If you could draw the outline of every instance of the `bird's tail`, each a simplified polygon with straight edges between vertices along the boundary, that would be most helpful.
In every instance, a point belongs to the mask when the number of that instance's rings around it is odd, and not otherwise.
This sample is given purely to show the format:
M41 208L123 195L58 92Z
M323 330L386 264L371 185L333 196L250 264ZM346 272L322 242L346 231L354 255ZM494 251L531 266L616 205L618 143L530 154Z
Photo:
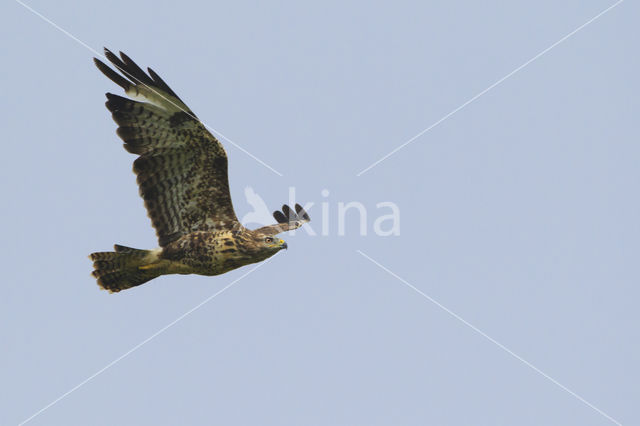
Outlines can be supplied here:
M118 245L114 245L115 252L98 252L90 254L89 257L93 262L94 271L91 273L97 280L99 286L111 292L116 292L136 286L140 285L162 274L161 268L154 267L159 263L158 251L150 250L141 250Z

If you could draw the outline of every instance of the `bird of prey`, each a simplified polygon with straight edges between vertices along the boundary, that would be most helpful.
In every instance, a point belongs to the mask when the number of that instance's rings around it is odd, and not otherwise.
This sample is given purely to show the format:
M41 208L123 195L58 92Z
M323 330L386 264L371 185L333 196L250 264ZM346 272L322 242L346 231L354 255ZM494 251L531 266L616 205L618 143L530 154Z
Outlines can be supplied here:
M94 63L103 74L123 89L130 98L108 93L106 105L118 127L117 134L124 142L124 149L138 156L133 165L140 193L158 238L160 247L153 250L139 250L115 244L113 252L97 252L90 255L94 269L92 273L101 288L114 293L139 285L161 275L180 274L218 275L245 265L262 261L287 248L286 242L274 236L280 233L298 228L311 219L300 205L295 204L295 211L286 205L273 214L278 223L253 230L246 229L236 218L229 190L227 157L223 146L205 127L169 86L151 69L146 73L121 51L119 57L105 48L105 56L119 73L95 57Z

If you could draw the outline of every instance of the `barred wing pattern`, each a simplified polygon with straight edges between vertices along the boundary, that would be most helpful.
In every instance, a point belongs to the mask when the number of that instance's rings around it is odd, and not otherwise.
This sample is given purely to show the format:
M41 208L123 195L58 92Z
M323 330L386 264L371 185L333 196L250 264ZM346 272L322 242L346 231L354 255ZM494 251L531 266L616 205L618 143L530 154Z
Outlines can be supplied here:
M116 72L100 60L94 58L96 66L110 79L123 88L126 94L135 100L108 93L106 105L118 126L117 133L123 141L125 150L140 156L134 161L133 170L137 176L139 191L157 234L160 246L164 247L184 235L196 231L209 231L230 229L240 226L233 208L229 189L227 157L223 146L204 126L160 77L148 67L148 75L126 55L120 52L120 58L105 48L105 56L121 74Z

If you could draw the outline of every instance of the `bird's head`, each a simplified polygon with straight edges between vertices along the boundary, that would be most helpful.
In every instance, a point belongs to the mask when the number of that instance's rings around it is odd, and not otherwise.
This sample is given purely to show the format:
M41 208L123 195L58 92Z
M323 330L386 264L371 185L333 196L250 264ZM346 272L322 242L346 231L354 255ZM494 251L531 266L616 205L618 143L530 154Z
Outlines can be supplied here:
M287 243L283 240L273 235L247 230L238 235L239 242L238 249L246 255L257 260L262 260L270 257L282 249L287 249Z
M254 239L257 245L262 247L263 249L277 251L288 248L287 244L284 240L272 235L267 235L260 233L256 233Z

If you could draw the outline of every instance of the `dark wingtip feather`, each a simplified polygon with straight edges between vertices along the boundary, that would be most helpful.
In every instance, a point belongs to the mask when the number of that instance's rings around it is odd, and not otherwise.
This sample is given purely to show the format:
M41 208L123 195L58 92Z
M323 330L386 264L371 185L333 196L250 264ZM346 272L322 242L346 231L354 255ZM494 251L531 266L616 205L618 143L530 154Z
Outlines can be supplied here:
M273 215L277 222L280 223L287 223L288 221L288 220L282 212L278 211L274 211Z
M144 85L153 88L158 89L178 99L180 99L177 95L166 83L159 75L150 68L147 68L148 74L142 69L127 55L123 52L119 51L119 56L114 53L106 47L104 49L104 55L118 71L131 81L127 80L115 72L109 67L95 58L96 65L106 76L127 90L131 86L131 82ZM122 85L126 82L126 87Z
M282 211L275 211L273 215L276 220L280 223L294 222L299 221L303 221L307 222L310 221L310 218L306 211L298 204L295 205L295 212L286 204L282 206Z
M296 204L295 207L297 215L303 219L303 220L310 221L310 217L300 204Z
M123 66L124 68L124 64L120 59L120 58L107 48L105 46L104 51L105 57L114 65L119 69L122 71Z
M104 48L105 57L124 75L136 83L150 84L153 85L153 82L150 77L145 74L127 55L121 52L119 57L107 48Z
M97 68L108 78L121 87L126 91L130 88L131 82L126 79L116 72L103 62L96 58L94 58L94 62Z
M161 88L163 90L169 94L179 99L177 95L167 84L159 75L150 68L148 66L147 70L157 87Z
M126 66L126 71L141 82L145 84L150 86L154 86L154 81L127 55L121 51L119 53L122 60Z

